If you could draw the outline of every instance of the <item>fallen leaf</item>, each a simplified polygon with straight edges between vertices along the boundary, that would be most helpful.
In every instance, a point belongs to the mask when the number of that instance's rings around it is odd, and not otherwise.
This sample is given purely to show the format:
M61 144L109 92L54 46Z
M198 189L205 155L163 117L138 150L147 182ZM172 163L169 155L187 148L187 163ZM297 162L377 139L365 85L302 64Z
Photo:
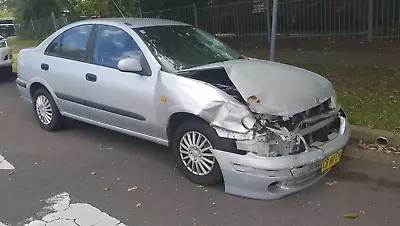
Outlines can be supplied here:
M135 187L130 188L126 191L130 192L133 191L137 189L136 185Z
M361 209L360 214L366 214L366 212L362 210Z
M332 186L338 183L335 181L331 183L327 182L326 184L329 186Z
M393 166L393 169L397 169L399 167Z
M105 188L102 190L107 191L111 190L109 189L111 188Z
M200 185L196 186L199 188L203 188L205 186Z
M395 151L397 152L393 152L395 153L393 154L400 155L400 151Z
M394 147L387 147L387 151L388 150L392 152L396 152L396 148Z
M358 216L358 214L356 213L348 213L344 214L344 217L349 218L357 218Z
M137 207L141 207L142 205L143 204L139 203L135 206Z
M393 152L389 150L385 150L384 153L389 154Z
M95 175L96 173L97 172L92 172L91 175Z

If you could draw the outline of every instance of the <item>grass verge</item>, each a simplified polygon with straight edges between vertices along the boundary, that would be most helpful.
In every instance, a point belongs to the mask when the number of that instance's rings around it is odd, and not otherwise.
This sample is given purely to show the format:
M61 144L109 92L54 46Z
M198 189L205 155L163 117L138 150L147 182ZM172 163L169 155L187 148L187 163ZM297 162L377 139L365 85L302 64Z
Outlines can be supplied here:
M317 73L325 77L331 81L335 88L339 101L345 109L351 124L365 126L378 129L400 132L400 69L386 68L372 68L349 66L336 66L308 64L298 64L297 66L304 68Z
M8 44L12 46L18 47L22 48L20 47L37 46L39 43L40 45L41 40L19 40L15 37L9 37L8 39L7 37Z

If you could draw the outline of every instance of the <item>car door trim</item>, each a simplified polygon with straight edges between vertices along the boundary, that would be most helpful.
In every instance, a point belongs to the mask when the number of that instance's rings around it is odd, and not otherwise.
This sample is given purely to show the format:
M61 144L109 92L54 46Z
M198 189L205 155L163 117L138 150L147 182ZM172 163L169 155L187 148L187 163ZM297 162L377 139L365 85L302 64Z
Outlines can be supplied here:
M55 92L55 94L59 99L71 102L100 110L115 114L134 119L142 121L146 121L146 118L136 113L112 107L94 102L71 96L67 94L63 94L58 92Z

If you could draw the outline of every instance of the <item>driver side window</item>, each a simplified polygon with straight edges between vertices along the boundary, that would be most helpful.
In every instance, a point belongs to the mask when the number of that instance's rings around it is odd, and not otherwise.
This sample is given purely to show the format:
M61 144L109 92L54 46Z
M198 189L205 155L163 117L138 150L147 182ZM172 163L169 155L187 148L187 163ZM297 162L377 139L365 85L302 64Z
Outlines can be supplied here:
M139 47L130 35L124 31L116 27L105 25L98 25L96 33L94 42L93 57L93 63L97 65L118 69L118 62L123 59L132 57L138 59L142 62L143 68L146 68L144 64L147 64L143 55L139 48Z

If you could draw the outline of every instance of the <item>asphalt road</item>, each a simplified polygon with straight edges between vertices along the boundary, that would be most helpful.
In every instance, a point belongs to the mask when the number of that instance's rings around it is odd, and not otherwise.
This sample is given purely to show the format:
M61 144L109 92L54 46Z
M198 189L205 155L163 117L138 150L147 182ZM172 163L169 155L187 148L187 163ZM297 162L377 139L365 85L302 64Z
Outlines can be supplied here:
M390 166L356 159L346 158L319 183L308 189L280 200L268 201L253 200L224 194L223 187L200 187L184 179L176 168L169 151L163 147L141 140L74 121L69 122L66 129L55 133L49 133L42 130L35 120L32 107L20 98L14 82L0 83L0 155L16 168L12 170L0 170L0 225L18 225L33 219L41 219L46 199L63 192L68 192L73 203L87 203L116 218L127 225L287 225L325 226L342 225L399 225L400 199L400 169L394 169ZM343 214L355 211L360 216L355 219L344 218ZM128 188L138 187L129 192Z

